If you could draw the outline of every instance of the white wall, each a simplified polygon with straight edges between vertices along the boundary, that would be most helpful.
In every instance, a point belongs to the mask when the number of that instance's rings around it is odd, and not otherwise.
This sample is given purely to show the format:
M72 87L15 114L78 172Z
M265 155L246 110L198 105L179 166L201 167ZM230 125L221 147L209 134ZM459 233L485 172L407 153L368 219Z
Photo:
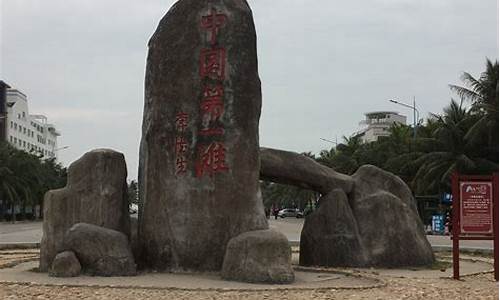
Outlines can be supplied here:
M35 119L29 112L27 99L25 95L14 89L9 89L7 92L7 141L17 148L28 152L32 149L37 152L43 154L44 158L50 158L54 157L57 159L57 136L48 130L49 127L47 123L42 120ZM10 104L14 102L14 106Z

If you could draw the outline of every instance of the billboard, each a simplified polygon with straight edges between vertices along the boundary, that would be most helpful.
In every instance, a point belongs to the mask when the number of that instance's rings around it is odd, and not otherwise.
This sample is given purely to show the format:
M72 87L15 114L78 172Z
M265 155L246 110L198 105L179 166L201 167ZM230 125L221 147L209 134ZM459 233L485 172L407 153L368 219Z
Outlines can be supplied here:
M460 211L460 233L465 235L470 234L493 234L493 191L491 182L463 181L460 184L460 196L461 200Z

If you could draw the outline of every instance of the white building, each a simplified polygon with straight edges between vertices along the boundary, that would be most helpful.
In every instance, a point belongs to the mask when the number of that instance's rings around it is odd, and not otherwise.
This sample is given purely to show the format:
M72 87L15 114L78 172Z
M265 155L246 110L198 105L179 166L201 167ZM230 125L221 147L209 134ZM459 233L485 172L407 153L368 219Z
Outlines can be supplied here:
M395 123L400 124L406 125L406 116L400 115L399 113L391 111L378 111L372 112L365 113L365 119L358 124L363 127L358 133L361 138L363 142L370 142L377 141L380 136L389 136L390 134L389 128Z
M26 95L19 90L11 88L7 85L6 86L4 103L6 115L3 117L6 121L4 126L6 131L5 135L5 140L18 149L43 155L43 158L57 158L57 138L60 134L53 125L48 123L46 117L42 115L29 115L28 101Z

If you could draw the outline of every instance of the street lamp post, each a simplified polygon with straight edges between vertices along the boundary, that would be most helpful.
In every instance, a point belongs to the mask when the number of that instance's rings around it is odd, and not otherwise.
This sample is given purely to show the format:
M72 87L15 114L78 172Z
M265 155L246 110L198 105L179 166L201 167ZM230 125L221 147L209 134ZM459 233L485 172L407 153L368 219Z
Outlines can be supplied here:
M319 139L321 140L337 145L338 144L337 141L332 141L328 139L322 138Z
M68 146L64 146L53 150L55 152L61 150L67 149L70 147Z
M412 106L408 104L404 103L391 99L389 101L396 104L409 108L411 108L413 111L414 134L414 139L416 139L417 131L417 120L419 120L419 112L416 108L415 96L414 98L413 96L413 106Z

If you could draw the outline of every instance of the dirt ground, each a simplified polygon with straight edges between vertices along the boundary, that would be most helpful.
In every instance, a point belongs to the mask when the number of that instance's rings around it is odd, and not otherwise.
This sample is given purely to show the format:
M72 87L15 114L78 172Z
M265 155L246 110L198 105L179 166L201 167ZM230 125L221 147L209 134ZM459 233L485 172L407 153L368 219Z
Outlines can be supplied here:
M52 300L65 299L166 299L298 299L441 299L499 299L498 283L494 281L492 272L462 277L460 281L444 278L401 278L379 275L379 279L386 283L381 287L365 289L339 289L289 290L231 291L203 290L186 290L171 288L138 288L122 287L118 288L104 287L85 287L53 286L33 284L1 282L3 278L0 278L0 299L48 299ZM37 251L17 251L3 252L0 256L0 268L8 268L13 261L36 259L38 255Z

